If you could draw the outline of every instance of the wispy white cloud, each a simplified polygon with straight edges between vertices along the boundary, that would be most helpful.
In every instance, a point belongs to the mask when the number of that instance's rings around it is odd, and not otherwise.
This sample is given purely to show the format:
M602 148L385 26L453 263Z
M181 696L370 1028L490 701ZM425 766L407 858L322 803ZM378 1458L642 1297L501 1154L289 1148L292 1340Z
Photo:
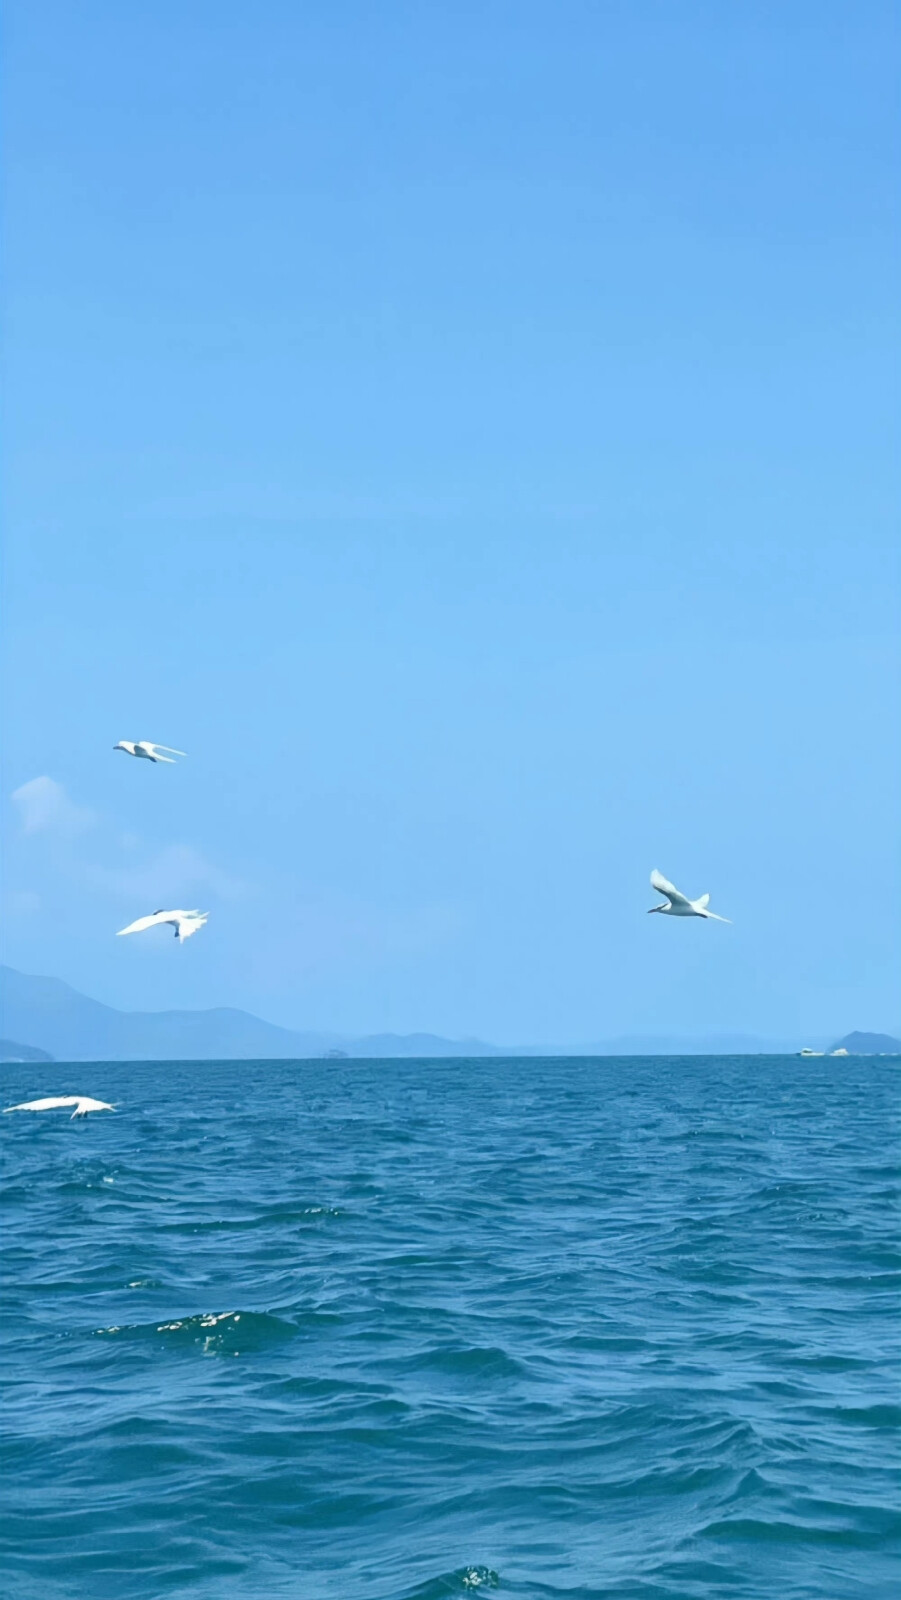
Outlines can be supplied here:
M101 892L141 902L153 900L154 905L174 904L207 890L222 899L232 899L244 892L244 887L239 881L211 863L198 851L187 845L174 844L164 847L143 858L114 864L82 863L81 874L88 885Z
M52 865L56 878L125 903L151 901L154 905L187 903L185 899L207 893L226 900L246 892L243 884L219 868L189 844L177 843L161 846L142 840L138 834L98 826L103 820L97 813L72 801L62 785L45 774L22 785L11 794L23 835L44 837L52 848ZM93 828L89 849L72 841Z
M27 835L47 833L70 837L88 830L96 822L96 814L88 808L78 806L69 797L64 787L48 776L42 775L27 782L13 792L11 798L18 811L22 832Z

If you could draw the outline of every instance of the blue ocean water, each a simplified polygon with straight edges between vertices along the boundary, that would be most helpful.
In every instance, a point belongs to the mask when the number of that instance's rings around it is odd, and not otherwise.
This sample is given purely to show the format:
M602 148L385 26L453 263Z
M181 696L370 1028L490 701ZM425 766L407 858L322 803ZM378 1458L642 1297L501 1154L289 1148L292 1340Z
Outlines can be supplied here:
M493 1589L528 1600L608 1596L623 1600L846 1600L894 1595L899 1581L899 1063L886 1060L658 1059L120 1064L3 1068L4 1103L45 1093L82 1092L120 1103L120 1111L72 1123L65 1114L0 1118L4 1160L4 1593L8 1600L320 1600L431 1600Z

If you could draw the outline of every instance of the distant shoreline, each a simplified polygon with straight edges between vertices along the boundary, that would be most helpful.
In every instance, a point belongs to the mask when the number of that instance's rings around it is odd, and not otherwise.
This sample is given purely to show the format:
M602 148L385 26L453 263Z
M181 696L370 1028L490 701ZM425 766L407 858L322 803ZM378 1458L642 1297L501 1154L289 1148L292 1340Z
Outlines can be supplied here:
M60 1061L331 1060L332 1066L343 1060L597 1059L798 1056L805 1046L825 1055L845 1047L855 1056L885 1053L885 1045L901 1050L901 1042L890 1035L857 1032L840 1039L769 1040L727 1031L704 1038L641 1034L563 1046L551 1044L502 1046L479 1039L452 1039L419 1030L405 1035L385 1032L355 1038L332 1032L303 1032L284 1028L233 1007L152 1012L126 1012L101 1004L57 979L20 973L10 967L0 967L0 1005L7 1044L18 1056L36 1060L43 1056Z

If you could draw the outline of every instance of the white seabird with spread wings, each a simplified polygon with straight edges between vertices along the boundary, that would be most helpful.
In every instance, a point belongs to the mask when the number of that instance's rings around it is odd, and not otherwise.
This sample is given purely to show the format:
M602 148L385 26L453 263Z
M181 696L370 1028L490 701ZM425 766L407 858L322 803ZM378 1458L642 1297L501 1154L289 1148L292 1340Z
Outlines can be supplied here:
M124 740L114 745L113 750L122 750L135 757L147 759L153 762L164 762L170 764L176 764L171 758L175 756L183 756L187 753L150 741L141 741L137 742ZM169 752L164 754L159 752Z
M650 913L659 913L683 917L694 916L727 922L731 921L708 910L709 894L705 894L694 900L690 900L680 892L654 868L650 876L651 885L666 898L666 903L650 908Z
M118 936L139 932L158 925L167 924L174 925L176 938L181 942L190 937L206 923L208 914L193 910L174 909L176 910L159 910L154 913L138 919L123 929L118 931Z
M113 1105L85 1096L64 1096L39 1099L5 1108L5 1113L21 1111L28 1112L40 1112L73 1107L72 1119L94 1112L116 1110Z

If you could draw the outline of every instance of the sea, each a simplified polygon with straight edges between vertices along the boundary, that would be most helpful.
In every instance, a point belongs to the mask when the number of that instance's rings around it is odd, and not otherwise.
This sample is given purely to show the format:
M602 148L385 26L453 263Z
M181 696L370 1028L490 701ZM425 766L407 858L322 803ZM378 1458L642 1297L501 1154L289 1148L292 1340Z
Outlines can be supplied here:
M0 1116L3 1169L3 1595L11 1600L436 1600L496 1591L515 1600L885 1600L900 1593L899 1060L660 1057L5 1065L2 1103L68 1091L115 1101L118 1111L71 1122L67 1113Z

